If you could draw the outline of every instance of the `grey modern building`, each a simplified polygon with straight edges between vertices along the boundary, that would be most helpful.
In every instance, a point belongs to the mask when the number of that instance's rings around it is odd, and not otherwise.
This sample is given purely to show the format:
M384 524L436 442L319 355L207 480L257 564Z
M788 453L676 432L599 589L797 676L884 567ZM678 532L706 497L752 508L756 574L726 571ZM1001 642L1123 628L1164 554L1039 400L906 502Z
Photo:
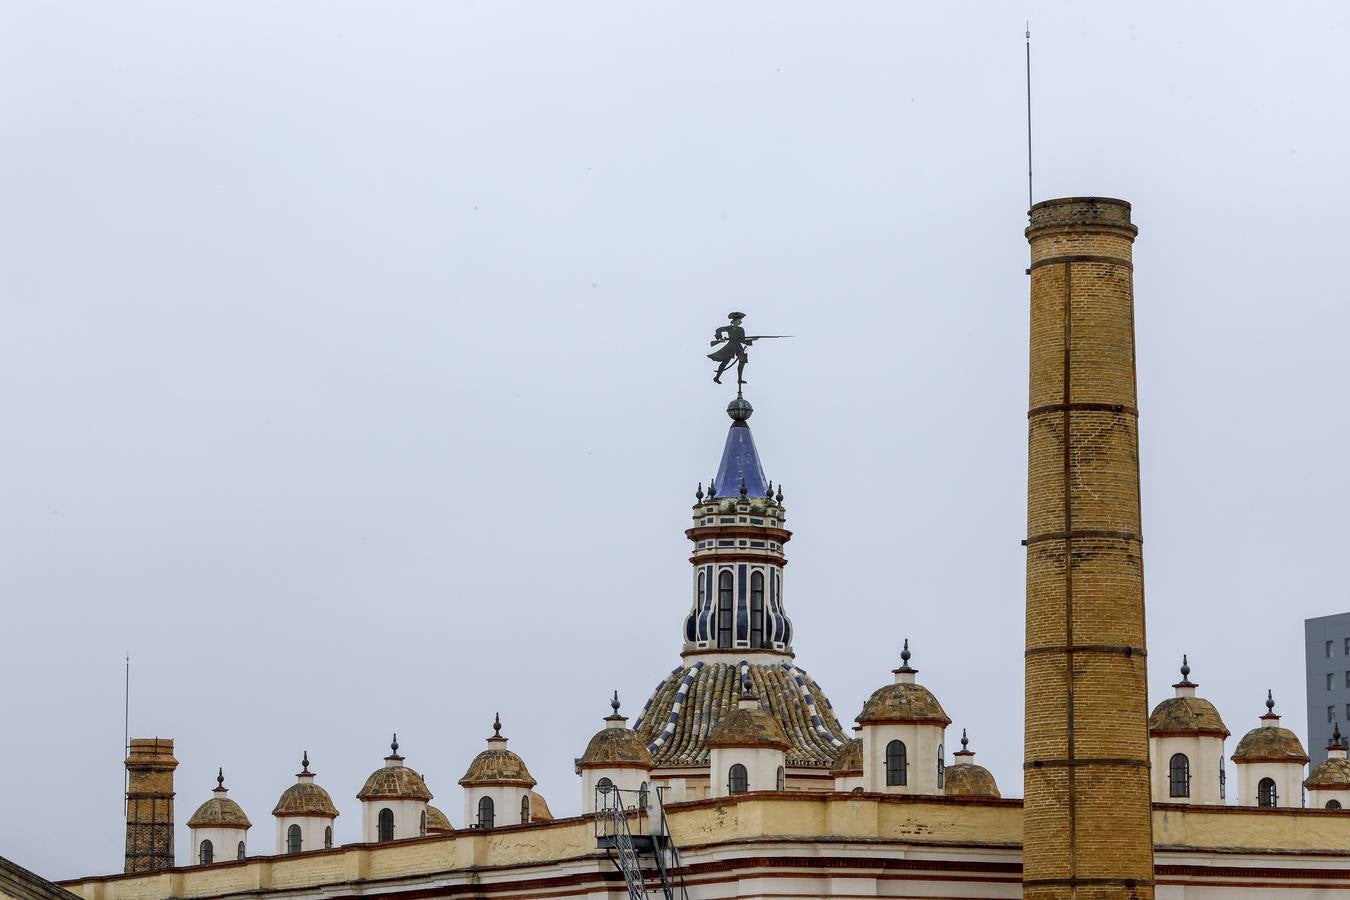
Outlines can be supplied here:
M1307 750L1313 764L1326 759L1326 747L1330 740L1334 722L1340 722L1344 733L1350 733L1350 612L1305 619L1305 648L1307 719L1308 723Z

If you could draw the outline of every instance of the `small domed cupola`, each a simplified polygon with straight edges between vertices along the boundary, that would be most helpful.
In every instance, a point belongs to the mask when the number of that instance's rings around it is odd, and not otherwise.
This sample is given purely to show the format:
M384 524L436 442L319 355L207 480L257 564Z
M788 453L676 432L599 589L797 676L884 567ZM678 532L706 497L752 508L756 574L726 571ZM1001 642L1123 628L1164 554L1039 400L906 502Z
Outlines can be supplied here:
M537 782L530 773L522 758L506 747L508 739L501 734L502 722L497 714L493 722L494 734L486 739L487 747L476 756L458 783L465 788L465 821L478 828L489 828L502 825L525 824L533 820L532 811L533 788Z
M224 787L223 769L218 769L217 785L212 791L213 797L201 805L187 821L195 864L207 864L218 861L245 858L247 832L251 824L240 806L228 797L228 789Z
M444 813L435 806L430 805L426 806L426 829L428 834L438 834L449 833L455 830Z
M284 791L272 813L277 822L277 854L286 854L333 847L332 824L339 813L327 791L314 782L315 775L309 769L309 760L306 750L302 759L302 771L296 775L297 782Z
M1155 802L1191 804L1221 804L1226 796L1226 779L1224 744L1230 733L1213 703L1195 695L1198 685L1189 680L1190 668L1187 656L1183 655L1180 681L1173 685L1175 695L1160 702L1149 717L1152 794Z
M1338 810L1350 808L1350 761L1347 757L1348 746L1342 736L1337 722L1334 726L1332 738L1327 747L1327 758L1312 768L1303 784L1308 793L1310 807Z
M863 791L863 747L861 738L853 738L844 743L831 769L831 774L834 779L834 790L840 792Z
M743 679L742 690L737 709L724 716L709 732L705 742L710 751L710 796L716 797L755 791L785 790L786 753L792 744L776 718L763 708L759 698L751 689L748 674Z
M893 670L894 682L875 691L866 702L856 720L860 724L864 766L864 788L869 791L895 793L940 794L944 791L945 759L944 739L945 728L951 721L934 695L916 681L917 670L909 665L911 654L907 638L901 654L901 666Z
M1248 732L1240 741L1232 758L1238 768L1239 804L1266 807L1297 807L1301 805L1301 788L1304 765L1310 760L1297 736L1290 730L1279 726L1280 716L1275 713L1272 692L1268 690L1266 704L1267 712L1261 716L1262 725Z
M591 738L582 756L576 760L575 769L582 778L582 813L593 813L597 807L597 793L616 788L623 792L633 792L631 796L624 797L625 806L634 806L644 800L653 761L644 739L626 726L627 718L621 715L618 695L616 690L610 703L612 714L604 718L605 726Z
M384 842L424 835L427 831L425 812L428 803L433 797L422 776L414 770L404 765L404 757L398 754L399 744L395 733L391 742L391 754L384 758L384 765L370 775L357 796L362 804L363 842Z
M965 729L962 730L961 750L954 752L954 763L945 770L944 795L954 797L999 799L1001 795L993 775L984 767L974 763L975 753L968 749L969 740Z

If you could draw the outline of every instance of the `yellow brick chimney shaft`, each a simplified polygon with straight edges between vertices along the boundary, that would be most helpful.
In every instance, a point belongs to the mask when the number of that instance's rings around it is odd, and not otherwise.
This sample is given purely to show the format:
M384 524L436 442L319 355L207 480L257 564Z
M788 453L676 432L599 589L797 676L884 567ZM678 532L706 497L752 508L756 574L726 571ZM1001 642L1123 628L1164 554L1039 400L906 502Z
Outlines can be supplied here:
M1028 900L1141 900L1154 897L1148 747L1145 630L1138 468L1132 273L1133 226L1128 202L1105 198L1065 198L1035 204L1026 233L1031 249L1031 314L1025 692L1024 897Z
M172 739L154 738L135 738L130 741L129 754L125 761L128 777L125 864L125 873L146 873L174 867L174 845L173 774L178 762L173 754L174 743Z

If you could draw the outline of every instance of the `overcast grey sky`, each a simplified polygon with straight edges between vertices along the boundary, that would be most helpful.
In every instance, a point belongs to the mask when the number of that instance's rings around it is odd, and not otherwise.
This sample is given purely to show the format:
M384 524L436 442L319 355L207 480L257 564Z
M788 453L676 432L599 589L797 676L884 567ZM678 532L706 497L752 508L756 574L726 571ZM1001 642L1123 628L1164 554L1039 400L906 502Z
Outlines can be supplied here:
M272 807L305 750L339 807L338 841L359 840L357 789L385 754L392 730L454 824L463 824L459 779L497 712L557 815L580 809L573 764L618 689L630 716L677 658L689 596L686 527L695 484L712 474L725 433L728 390L711 384L706 341L730 308L744 308L753 331L798 335L756 351L751 371L754 431L769 477L784 484L794 538L786 591L800 664L820 682L846 725L889 672L907 635L920 673L1010 796L1020 796L1027 346L1022 20L1035 30L1037 198L1097 193L1135 204L1138 349L1152 703L1168 695L1182 651L1237 736L1256 724L1268 686L1291 727L1305 731L1301 619L1347 609L1346 234L1350 7L1340 3L1079 4L420 2L10 2L0 5L0 404L5 436L0 477L0 853L53 878L121 871L122 654L133 655L132 735L176 738L180 861L187 861L185 819L209 794L217 765L253 822L252 852L273 851Z

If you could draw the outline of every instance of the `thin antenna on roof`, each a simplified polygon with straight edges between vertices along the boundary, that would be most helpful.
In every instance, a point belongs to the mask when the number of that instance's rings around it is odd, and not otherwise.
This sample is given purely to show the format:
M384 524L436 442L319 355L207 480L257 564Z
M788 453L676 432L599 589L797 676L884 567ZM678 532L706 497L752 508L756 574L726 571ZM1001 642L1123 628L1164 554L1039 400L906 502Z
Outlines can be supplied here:
M1032 150L1031 57L1029 19L1026 24L1025 36L1026 42L1026 94L1027 128L1028 187L1028 208L1034 205L1033 183Z
M129 755L129 675L130 661L128 652L125 658L124 693L124 758ZM126 817L128 810L127 792L129 791L129 775L124 764L124 788L123 792L124 808L123 816Z

